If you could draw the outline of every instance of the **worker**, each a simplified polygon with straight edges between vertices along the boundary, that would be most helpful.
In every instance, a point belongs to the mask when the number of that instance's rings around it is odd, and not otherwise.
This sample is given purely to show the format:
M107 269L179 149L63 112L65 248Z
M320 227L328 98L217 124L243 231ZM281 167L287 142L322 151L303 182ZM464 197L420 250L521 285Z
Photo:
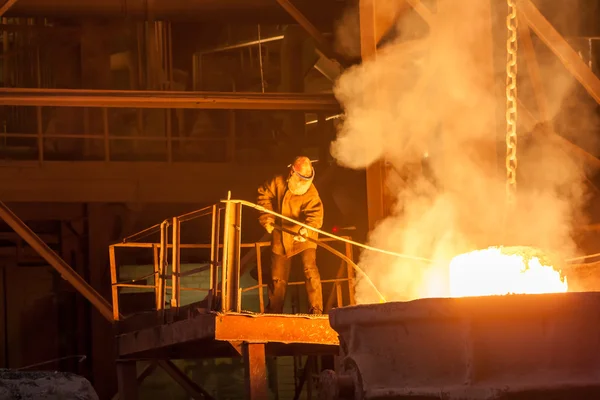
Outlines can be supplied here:
M318 233L282 219L277 219L271 214L264 212L259 216L259 222L272 237L272 246L271 281L268 292L269 298L267 313L282 313L291 266L292 257L300 255L302 260L308 298L311 314L323 314L323 301L320 275L316 262L316 243L306 239L318 239ZM308 226L318 229L322 228L324 213L323 205L318 192L313 183L315 173L311 160L306 157L302 156L295 158L287 175L279 175L268 181L258 189L258 198L257 203L262 207L303 223ZM275 227L287 229L295 234L283 232Z

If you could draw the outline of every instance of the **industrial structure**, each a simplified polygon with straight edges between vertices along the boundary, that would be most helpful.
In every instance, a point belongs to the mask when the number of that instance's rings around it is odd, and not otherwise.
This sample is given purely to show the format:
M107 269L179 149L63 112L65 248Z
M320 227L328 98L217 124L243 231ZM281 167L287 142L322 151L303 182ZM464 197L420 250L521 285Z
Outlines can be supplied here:
M370 230L394 210L394 197L384 189L386 180L396 172L381 158L359 173L338 167L328 151L344 112L332 89L338 77L354 66L374 60L395 31L396 22L406 14L420 15L418 30L426 31L445 10L434 0L231 1L135 0L4 0L0 7L2 47L0 102L1 140L0 217L3 221L0 311L0 367L14 369L50 369L78 374L89 380L101 399L175 398L314 398L317 394L326 399L419 398L490 399L508 385L507 395L549 394L572 398L597 397L598 387L592 377L599 364L579 342L568 355L552 347L577 331L594 351L594 331L588 321L598 300L592 292L505 299L422 299L409 303L356 306L357 259ZM575 30L546 1L487 1L486 36L454 38L476 42L483 68L481 80L504 102L490 133L501 145L480 149L494 169L507 164L508 198L516 190L517 134L523 125L536 126L534 137L550 142L568 153L594 188L600 161L595 153L573 143L553 122L537 57L551 52L581 85L581 92L600 104L597 43L599 3L581 0L574 14L583 16ZM299 153L319 159L316 183L328 211L318 249L327 316L306 315L304 297L294 289L284 315L264 314L269 240L255 221L255 191L261 182ZM489 332L515 322L502 311L507 305L529 323L509 332L512 338L554 328L554 336L538 341L508 343L499 354L490 350L500 339ZM334 47L336 26L348 10L356 10L356 55ZM541 366L565 382L541 387L532 363L510 357L526 349L534 356L551 353ZM581 227L580 247L595 253L596 225ZM525 70L534 103L529 104L517 95L517 75ZM458 343L468 349L481 346L483 353L457 352ZM482 0L468 0L454 6L460 10ZM418 352L419 345L436 349L436 355ZM581 290L596 290L589 276ZM414 330L419 334L409 338L393 334ZM443 330L451 333L442 342L436 336ZM490 368L493 359L507 370ZM576 284L584 267L572 273ZM589 219L600 217L592 207ZM178 360L202 360L195 365ZM553 326L543 325L555 316Z

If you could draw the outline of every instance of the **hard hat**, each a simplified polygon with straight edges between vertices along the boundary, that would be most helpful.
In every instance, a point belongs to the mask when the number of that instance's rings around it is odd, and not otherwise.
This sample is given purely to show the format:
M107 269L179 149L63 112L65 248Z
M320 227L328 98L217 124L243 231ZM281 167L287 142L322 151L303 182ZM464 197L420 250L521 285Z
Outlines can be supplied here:
M288 166L291 167L290 175L288 179L288 187L291 192L296 195L302 195L306 193L310 187L315 176L315 172L310 159L304 156L300 156L295 158L294 162Z

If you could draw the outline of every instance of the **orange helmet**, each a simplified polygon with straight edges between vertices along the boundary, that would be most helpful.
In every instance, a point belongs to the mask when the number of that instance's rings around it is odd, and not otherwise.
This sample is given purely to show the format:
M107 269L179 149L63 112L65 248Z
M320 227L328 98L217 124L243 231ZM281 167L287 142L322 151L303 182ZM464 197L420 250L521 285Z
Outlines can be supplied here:
M315 172L310 159L304 156L300 156L295 158L294 162L290 166L291 168L288 180L288 187L291 192L296 195L302 195L306 193L310 187L315 176Z

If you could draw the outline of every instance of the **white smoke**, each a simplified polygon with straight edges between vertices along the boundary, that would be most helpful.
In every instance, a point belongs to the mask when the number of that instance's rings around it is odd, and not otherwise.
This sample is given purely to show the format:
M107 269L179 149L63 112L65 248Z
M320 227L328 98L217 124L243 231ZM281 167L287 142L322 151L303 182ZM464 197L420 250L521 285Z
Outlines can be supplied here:
M497 119L499 107L504 107L503 90L496 91L495 81L504 79L505 70L494 70L488 2L477 0L440 0L434 22L425 36L413 40L412 28L422 22L416 13L407 11L397 24L398 37L378 53L376 58L347 70L337 83L334 93L345 108L346 118L330 151L341 165L356 169L366 168L378 160L385 159L390 170L386 185L396 202L391 214L371 232L369 242L373 246L432 259L432 264L408 261L372 252L364 252L359 263L389 301L448 295L447 270L449 261L457 254L492 245L527 245L538 246L561 255L572 254L577 250L571 236L574 219L580 220L580 211L587 198L583 177L579 168L561 148L538 133L540 140L530 140L534 124L521 117L519 125L519 172L518 207L511 211L505 226L505 172L496 152L505 153L504 141L497 139L497 125L505 126L504 117ZM552 118L560 111L566 96L573 91L574 82L555 56L540 55L539 60L542 74L553 78L547 81L546 94ZM375 302L377 298L367 284L359 280L356 299L360 302ZM529 105L535 105L533 91L519 82L519 98ZM428 153L435 184L421 173L421 157ZM357 22L356 18L345 18L338 29L338 34L354 33L356 28L347 28L344 24ZM338 37L341 48L352 48L353 37ZM586 113L590 124L595 123L591 113ZM505 58L504 44L497 52ZM520 67L519 74L526 75L525 67Z

